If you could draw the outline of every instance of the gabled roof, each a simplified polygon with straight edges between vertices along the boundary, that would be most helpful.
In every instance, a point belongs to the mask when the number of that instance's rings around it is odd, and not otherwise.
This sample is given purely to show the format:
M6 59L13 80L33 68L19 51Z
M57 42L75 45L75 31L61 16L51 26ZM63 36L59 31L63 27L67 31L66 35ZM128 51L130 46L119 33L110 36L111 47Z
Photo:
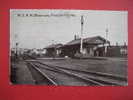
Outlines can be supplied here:
M60 48L60 47L64 45L62 44L53 44L48 46L47 46L43 49L49 49L56 48Z
M106 39L102 38L104 37L98 36L94 36L96 37L91 37L85 38L83 39L83 43L92 44L101 44L106 43ZM69 42L66 44L64 45L68 46L71 45L80 44L81 39L75 39L77 40L73 40ZM107 41L108 43L110 42L108 41Z

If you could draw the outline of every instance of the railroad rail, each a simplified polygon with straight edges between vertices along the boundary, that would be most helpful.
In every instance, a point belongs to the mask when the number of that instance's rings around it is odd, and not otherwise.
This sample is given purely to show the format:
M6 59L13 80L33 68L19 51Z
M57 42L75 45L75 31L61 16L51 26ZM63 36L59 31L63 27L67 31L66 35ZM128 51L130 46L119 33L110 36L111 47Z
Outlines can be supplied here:
M35 77L34 82L36 84L40 84L53 85L57 85L57 83L51 79L44 73L38 68L33 64L31 63L27 63L29 69L34 77Z
M42 66L38 63L28 62L26 63L30 64L30 66L31 66L38 71L39 69L39 73L40 71L42 75L43 74L47 72L45 71L50 71L50 73L54 73L53 72L57 74L57 73L61 75L64 74L66 74L64 75L66 76L61 78L66 78L67 77L68 78L72 77L73 78L72 81L69 80L69 82L70 82L74 81L73 84L76 80L77 82L75 83L80 83L78 84L82 86L83 84L83 86L94 85L104 85L100 83L90 79L85 78L77 74L70 73L69 71L64 71L60 69L52 67L44 66L45 65ZM57 82L56 85L68 85L66 84L57 84L61 82ZM48 77L50 76L48 75L47 75ZM37 83L41 84L38 82L37 82ZM56 78L58 77L53 77ZM65 81L64 79L62 80ZM50 84L53 85L55 84ZM59 81L61 81L60 79ZM43 72L44 71L46 72ZM51 79L52 81L52 78Z
M64 68L60 66L46 64L36 60L29 60L25 62L29 63L41 72L43 69L52 71L53 72L64 74L69 75L67 76L72 76L79 79L81 81L86 81L84 82L88 83L88 87L91 82L91 85L105 86L108 85L117 85L121 86L122 85L126 85L126 80L127 82L126 78L123 77L110 74L102 73L103 72L98 72L84 71L75 69L65 68ZM42 72L43 74L45 73L43 72ZM58 83L55 84L58 85ZM68 84L63 84L66 85Z

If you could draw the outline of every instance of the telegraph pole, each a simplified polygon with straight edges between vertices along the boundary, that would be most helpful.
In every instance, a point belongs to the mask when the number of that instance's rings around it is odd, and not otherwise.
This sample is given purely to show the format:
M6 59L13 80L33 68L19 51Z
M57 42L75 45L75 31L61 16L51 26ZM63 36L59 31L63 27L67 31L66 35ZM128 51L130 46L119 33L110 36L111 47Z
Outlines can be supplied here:
M80 46L80 52L82 55L83 51L83 26L84 22L83 15L81 17L81 39L80 43L81 41Z
M53 54L53 60L56 56L56 47L54 47L54 50L52 56ZM52 40L52 45L55 45L56 44L54 40Z
M108 37L108 28L106 28L106 39L105 52L105 56L107 56L107 49Z
M15 34L15 52L16 60L18 60L18 44L19 46L18 40L18 36L19 35Z

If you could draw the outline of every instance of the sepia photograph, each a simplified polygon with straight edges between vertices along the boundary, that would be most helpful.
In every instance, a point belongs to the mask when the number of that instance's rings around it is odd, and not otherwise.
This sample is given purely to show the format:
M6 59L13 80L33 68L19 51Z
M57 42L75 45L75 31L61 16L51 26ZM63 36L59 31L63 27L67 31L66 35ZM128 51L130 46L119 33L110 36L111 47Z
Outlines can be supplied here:
M10 35L9 66L9 71L10 83L13 85L26 85L63 86L128 86L128 11L122 11L100 10L90 10L54 9L10 9Z

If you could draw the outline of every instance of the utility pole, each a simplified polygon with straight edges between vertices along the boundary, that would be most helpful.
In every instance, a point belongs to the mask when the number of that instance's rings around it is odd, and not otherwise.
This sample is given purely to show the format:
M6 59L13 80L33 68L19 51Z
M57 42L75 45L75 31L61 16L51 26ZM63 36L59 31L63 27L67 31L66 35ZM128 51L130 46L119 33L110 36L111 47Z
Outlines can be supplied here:
M106 28L106 37L105 50L105 56L107 56L107 49L108 37L108 28Z
M83 51L83 26L84 22L83 15L81 17L81 39L80 43L81 41L80 46L80 52L82 55Z
M57 53L56 52L56 47L54 47L54 50L52 56L53 54L53 60L55 58ZM54 46L56 44L54 40L52 40L52 45Z
M16 44L16 59L18 59L18 42L16 42L15 46Z
M18 40L18 36L19 35L15 34L15 52L16 60L18 60L18 44L19 46Z

